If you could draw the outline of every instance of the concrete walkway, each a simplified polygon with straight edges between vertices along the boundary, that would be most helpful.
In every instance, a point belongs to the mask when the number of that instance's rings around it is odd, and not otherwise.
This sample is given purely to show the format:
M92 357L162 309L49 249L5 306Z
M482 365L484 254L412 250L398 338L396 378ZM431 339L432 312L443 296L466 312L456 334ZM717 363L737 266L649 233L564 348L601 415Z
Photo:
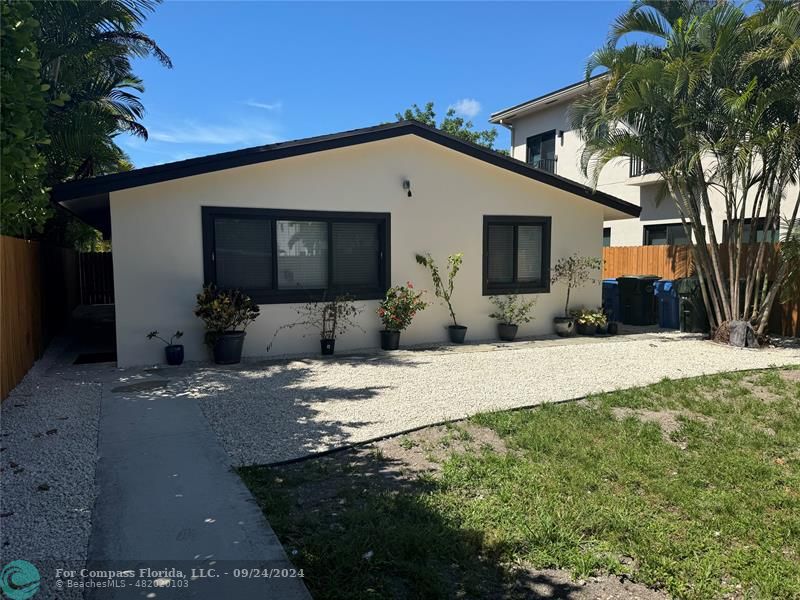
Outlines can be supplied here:
M126 588L98 589L87 592L87 598L184 598L203 599L238 598L290 599L310 597L301 579L289 577L235 577L237 569L250 569L249 575L286 575L294 569L253 498L230 465L229 460L194 400L145 393L162 384L146 375L117 378L104 382L101 408L97 486L98 496L94 509L87 567L100 570L177 569L182 572L158 580L169 588L135 587L136 578L126 578ZM213 577L197 576L211 573Z

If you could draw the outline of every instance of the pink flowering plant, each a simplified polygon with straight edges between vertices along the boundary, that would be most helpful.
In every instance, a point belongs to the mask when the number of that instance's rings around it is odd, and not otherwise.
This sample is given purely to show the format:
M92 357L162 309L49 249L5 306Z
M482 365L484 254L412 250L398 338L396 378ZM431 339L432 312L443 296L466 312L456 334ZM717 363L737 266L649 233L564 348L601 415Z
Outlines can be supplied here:
M410 325L417 312L425 309L429 304L422 299L424 292L417 292L410 281L404 286L396 286L389 289L384 300L382 300L377 312L383 323L385 330L394 331L403 331Z

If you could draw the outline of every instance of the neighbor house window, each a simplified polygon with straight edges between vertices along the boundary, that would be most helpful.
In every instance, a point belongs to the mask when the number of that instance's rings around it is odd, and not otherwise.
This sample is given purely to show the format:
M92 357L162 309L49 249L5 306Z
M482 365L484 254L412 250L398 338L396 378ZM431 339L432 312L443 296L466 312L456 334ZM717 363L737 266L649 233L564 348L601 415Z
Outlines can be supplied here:
M603 227L602 243L603 247L611 247L611 227Z
M536 168L552 173L556 173L556 130L547 132L527 138L527 151L526 162Z
M689 241L681 223L673 224L648 225L644 227L644 235L643 244L647 246L660 245L688 245Z
M780 233L778 228L775 223L768 227L766 225L766 218L762 217L755 220L755 225L756 229L754 242L758 243L765 242L774 244L780 242ZM747 218L744 222L742 237L742 243L750 243L753 226L753 219ZM727 239L729 222L727 220L723 222L723 240ZM733 221L734 226L738 225L738 220Z
M301 302L347 294L356 299L378 299L384 296L389 278L388 245L389 215L384 213L350 213L204 207L202 211L206 281L222 288L242 290L259 303Z
M485 216L484 221L483 294L530 293L549 292L550 236L551 219L547 217L527 217Z

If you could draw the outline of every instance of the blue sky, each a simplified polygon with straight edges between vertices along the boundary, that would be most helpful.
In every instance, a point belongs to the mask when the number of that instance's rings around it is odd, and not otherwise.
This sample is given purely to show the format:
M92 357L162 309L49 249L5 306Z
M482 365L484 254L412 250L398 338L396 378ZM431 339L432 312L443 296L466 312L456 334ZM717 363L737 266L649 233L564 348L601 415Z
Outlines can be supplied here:
M393 120L395 113L413 104L433 100L441 114L452 104L481 127L486 125L490 113L581 79L586 57L603 43L610 22L627 7L627 2L523 2L367 3L182 2L172 1L160 6L143 27L170 54L175 67L168 71L153 59L136 61L136 70L147 86L143 98L148 113L143 121L151 135L147 142L121 135L119 142L139 167L257 145L362 127ZM508 135L501 127L497 147L508 147Z

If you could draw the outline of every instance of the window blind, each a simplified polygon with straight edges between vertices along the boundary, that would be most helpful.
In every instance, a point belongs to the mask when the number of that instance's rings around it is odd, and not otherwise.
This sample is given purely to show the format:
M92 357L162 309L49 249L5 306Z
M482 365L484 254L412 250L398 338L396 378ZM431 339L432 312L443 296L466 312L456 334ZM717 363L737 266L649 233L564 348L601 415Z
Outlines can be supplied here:
M380 284L379 272L380 256L378 223L342 222L333 222L332 227L332 246L333 260L332 283L335 288L377 288Z
M272 262L271 221L263 219L216 218L214 222L216 282L219 287L238 289L267 289L272 287Z
M494 283L509 283L513 281L513 250L514 225L489 225L487 229L488 271L488 281Z

